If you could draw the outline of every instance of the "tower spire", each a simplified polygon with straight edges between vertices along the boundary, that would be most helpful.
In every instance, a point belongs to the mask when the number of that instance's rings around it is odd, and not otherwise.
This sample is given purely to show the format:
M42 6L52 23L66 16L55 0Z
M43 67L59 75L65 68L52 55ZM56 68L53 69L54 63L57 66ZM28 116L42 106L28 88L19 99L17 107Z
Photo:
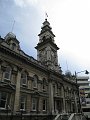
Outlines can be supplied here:
M39 42L35 48L37 49L37 60L40 61L49 68L54 70L59 71L60 67L58 65L58 59L57 50L59 49L57 45L55 44L54 39L55 35L53 34L52 29L49 22L48 23L47 19L45 19L44 23L43 21L43 26L41 28L40 34L38 35L39 37ZM47 18L48 17L46 13L46 17Z

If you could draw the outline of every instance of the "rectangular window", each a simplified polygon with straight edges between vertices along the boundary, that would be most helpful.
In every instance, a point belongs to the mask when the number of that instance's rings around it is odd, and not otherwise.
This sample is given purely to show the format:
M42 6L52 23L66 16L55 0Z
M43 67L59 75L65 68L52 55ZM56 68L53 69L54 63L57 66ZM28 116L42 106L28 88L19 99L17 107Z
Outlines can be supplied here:
M24 72L21 76L21 81L22 85L26 85L27 83L27 76Z
M4 73L4 79L6 80L10 80L11 74L11 68L9 67L7 67Z
M43 111L46 111L46 100L43 100Z
M21 96L20 105L20 110L25 110L26 98L25 96Z
M6 108L7 97L7 93L3 92L0 92L0 108Z
M37 88L37 84L38 78L35 74L34 76L33 79L34 77L33 82L33 88Z
M4 78L9 80L10 78L10 74L7 72L5 72L5 74Z
M35 111L36 111L37 101L37 99L36 98L32 98L32 110Z

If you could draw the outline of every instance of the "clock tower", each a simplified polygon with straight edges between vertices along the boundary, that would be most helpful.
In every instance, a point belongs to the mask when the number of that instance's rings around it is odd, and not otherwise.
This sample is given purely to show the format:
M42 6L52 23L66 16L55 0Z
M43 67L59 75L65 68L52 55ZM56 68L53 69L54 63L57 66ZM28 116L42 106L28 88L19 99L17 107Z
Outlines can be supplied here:
M58 65L58 59L57 50L59 50L59 49L55 43L54 39L55 35L53 34L52 29L49 22L48 22L46 18L44 22L43 21L43 26L41 27L41 31L39 35L38 34L39 38L39 42L35 48L37 49L37 60L41 62L43 63L41 64L43 64L49 68L56 71L60 71L60 67Z

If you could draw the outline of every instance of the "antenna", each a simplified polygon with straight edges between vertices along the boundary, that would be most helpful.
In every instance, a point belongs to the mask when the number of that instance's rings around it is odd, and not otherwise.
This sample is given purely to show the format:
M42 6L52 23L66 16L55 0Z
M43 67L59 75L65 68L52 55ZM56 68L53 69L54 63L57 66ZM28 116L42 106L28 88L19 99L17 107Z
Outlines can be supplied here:
M12 27L11 32L13 32L15 23L15 21L14 19Z

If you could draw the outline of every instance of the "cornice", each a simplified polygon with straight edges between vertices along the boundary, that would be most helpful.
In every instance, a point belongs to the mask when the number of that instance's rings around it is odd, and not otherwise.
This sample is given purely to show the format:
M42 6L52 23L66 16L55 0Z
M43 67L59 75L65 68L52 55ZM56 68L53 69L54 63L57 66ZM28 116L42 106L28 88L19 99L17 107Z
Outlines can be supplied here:
M17 59L18 59L27 64L31 64L30 65L37 68L38 69L45 71L47 74L47 69L44 65L40 64L39 63L37 60L33 60L33 61L29 59L31 58L27 57L26 57L20 54L15 52L16 51L9 50L11 49L4 47L6 46L0 45L0 51L9 55Z
M39 70L46 72L49 77L49 78L51 80L51 79L54 80L54 76L56 76L55 78L57 78L59 80L59 78L62 79L64 81L68 82L67 82L77 86L78 87L78 85L75 83L73 81L69 80L66 79L66 77L62 74L53 70L51 70L45 67L44 65L38 63L38 61L34 62L31 61L30 59L22 55L21 55L19 53L17 53L15 51L13 51L8 48L7 48L4 46L3 45L0 45L0 52L2 52L11 55L13 57L20 60L19 61L22 61L23 63L25 63L25 64L29 64L30 66L33 66L35 68L39 69ZM51 75L51 74L53 74ZM52 75L54 75L52 76Z
M8 90L9 89L13 91L15 91L16 88L15 85L11 84L12 83L2 82L1 80L0 84L0 88L7 89Z
M41 30L41 33L37 35L39 36L44 33L48 31L49 32L55 37L55 36L51 30L47 29L48 30L43 31L45 30Z
M35 48L37 49L42 46L48 43L49 43L58 50L59 50L59 46L58 48L57 45L50 40L52 39L47 38L49 39L47 39L44 41L40 43L39 42Z

